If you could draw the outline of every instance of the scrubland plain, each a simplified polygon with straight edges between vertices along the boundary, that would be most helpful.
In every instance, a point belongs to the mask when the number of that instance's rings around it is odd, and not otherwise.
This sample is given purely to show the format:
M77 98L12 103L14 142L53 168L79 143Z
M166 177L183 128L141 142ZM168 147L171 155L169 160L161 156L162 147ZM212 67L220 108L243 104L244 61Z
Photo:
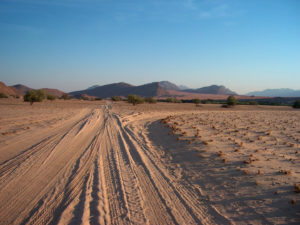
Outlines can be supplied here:
M51 102L34 103L32 106L19 100L5 99L0 101L0 224L294 224L300 224L300 111L287 107L249 106L241 106L225 109L218 105L173 104L169 103L145 104L133 106L123 102L98 101L58 100Z

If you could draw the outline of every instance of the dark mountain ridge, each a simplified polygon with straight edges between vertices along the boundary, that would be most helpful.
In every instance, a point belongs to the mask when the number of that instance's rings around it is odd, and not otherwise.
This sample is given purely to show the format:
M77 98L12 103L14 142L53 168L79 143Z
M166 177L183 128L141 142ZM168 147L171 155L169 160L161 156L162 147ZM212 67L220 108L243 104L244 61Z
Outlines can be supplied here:
M300 90L295 90L287 88L282 88L280 89L266 89L262 91L256 91L248 93L247 95L252 96L260 96L277 97L300 97Z
M237 95L237 93L232 91L224 86L222 85L220 86L216 85L213 85L209 86L196 89L188 89L183 91L193 93L209 94L213 94L228 95Z

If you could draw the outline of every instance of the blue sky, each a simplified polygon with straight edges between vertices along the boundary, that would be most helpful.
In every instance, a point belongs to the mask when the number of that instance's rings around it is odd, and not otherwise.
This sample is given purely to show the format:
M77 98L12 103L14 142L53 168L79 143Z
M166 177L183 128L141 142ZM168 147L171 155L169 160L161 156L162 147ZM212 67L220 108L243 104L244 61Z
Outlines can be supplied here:
M254 90L260 90L268 88L289 88L300 89L300 0L187 0L72 0L0 0L0 79L9 85L20 83L35 88L49 87L69 91L83 89L95 84L99 85L122 81L137 85L154 81L168 80L177 84L183 84L193 88L214 84L222 84L241 94Z

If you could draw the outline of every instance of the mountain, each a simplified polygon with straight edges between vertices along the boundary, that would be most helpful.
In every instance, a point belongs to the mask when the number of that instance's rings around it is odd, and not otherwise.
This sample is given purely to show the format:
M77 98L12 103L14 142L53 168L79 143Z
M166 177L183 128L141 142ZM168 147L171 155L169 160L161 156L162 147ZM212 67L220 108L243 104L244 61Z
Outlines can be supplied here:
M180 85L178 86L180 90L183 90L190 89L190 88L184 85Z
M84 94L97 97L106 98L114 96L122 96L126 97L131 94L134 94L139 95L145 97L162 95L166 93L166 90L161 86L159 82L155 82L138 86L136 86L122 82L118 83L115 83L101 86L90 89L83 90L79 91L70 92L69 94L76 97L79 97Z
M248 93L247 95L252 96L260 96L277 97L300 97L300 90L296 90L285 88L281 88L283 89L268 89L261 91L256 91Z
M180 89L178 86L168 81L160 81L159 83L161 87L165 89L166 90L172 90L179 91Z
M96 88L101 86L99 85L94 85L86 89L89 90Z
M2 93L8 96L11 95L15 96L16 94L16 93L14 89L8 86L6 86L6 84L0 81L0 93Z
M61 97L64 93L64 92L57 89L43 88L41 89L44 90L45 90L46 94L53 95L57 97Z
M17 95L25 95L28 91L33 90L33 89L21 84L16 84L18 85L9 86L14 89Z
M238 94L234 92L224 86L212 85L210 86L204 87L196 89L188 89L183 91L185 92L196 93L207 94L211 94L228 95L236 95Z
M36 89L31 88L21 84L17 84L17 85L10 86L16 93L18 95L24 95L29 91L34 90ZM53 95L57 97L60 97L63 93L64 95L64 92L57 89L46 88L42 88L42 90L45 90L46 94Z

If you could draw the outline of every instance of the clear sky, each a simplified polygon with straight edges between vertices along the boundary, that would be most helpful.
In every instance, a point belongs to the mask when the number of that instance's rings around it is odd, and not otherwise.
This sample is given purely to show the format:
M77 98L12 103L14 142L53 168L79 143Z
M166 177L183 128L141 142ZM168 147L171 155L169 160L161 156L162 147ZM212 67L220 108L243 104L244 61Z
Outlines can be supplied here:
M300 89L300 0L125 0L0 0L0 80L9 85L21 83L34 88L50 87L68 91L83 89L95 84L100 85L122 81L137 85L150 82L165 80L195 88L216 84L223 85L241 94L251 91L269 88L287 88Z

